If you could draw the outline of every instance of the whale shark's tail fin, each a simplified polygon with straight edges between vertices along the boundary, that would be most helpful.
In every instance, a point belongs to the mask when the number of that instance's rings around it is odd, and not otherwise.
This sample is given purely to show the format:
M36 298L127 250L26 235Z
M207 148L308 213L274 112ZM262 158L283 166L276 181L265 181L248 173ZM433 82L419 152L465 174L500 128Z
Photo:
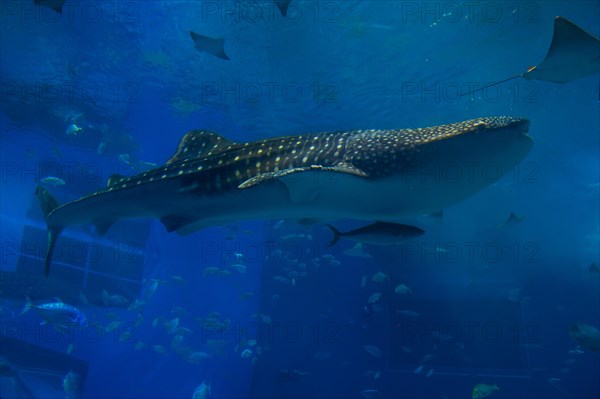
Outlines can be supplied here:
M48 277L50 269L50 265L54 248L57 240L64 228L63 226L59 226L51 225L48 221L48 215L59 206L59 205L55 198L44 188L38 185L35 194L38 199L48 227L48 241L44 266L45 266L44 271L45 277Z

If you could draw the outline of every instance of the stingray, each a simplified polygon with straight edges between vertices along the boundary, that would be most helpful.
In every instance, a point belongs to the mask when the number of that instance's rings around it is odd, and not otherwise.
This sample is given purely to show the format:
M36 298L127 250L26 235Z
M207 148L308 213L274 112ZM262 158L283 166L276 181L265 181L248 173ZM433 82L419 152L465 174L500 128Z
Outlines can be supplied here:
M530 80L538 80L559 83L564 83L600 72L600 40L565 18L557 15L554 21L554 31L551 44L545 57L540 64L528 68L526 72L515 75L505 79L462 94L461 97L520 77Z
M34 4L39 6L43 6L47 8L51 9L61 14L62 14L62 8L66 0L34 0Z
M274 0L275 5L277 6L281 13L284 18L285 16L286 18L289 5L291 2L291 0Z
M224 38L213 38L201 35L190 30L190 35L195 45L195 48L199 51L208 53L216 57L226 60L230 60L230 59L225 52L224 47Z

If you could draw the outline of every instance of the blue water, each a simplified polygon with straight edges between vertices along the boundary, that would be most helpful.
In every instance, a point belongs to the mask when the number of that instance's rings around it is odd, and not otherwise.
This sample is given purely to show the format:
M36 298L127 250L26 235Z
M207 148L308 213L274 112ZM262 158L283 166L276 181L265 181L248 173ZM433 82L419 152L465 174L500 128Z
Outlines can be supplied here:
M563 84L518 79L462 98L456 92L521 73L544 58L551 40L554 16L562 15L598 37L600 6L596 1L490 2L312 1L292 0L285 19L272 2L168 1L66 1L61 14L28 1L1 0L0 4L1 140L1 336L3 367L0 391L1 398L189 398L203 381L211 385L210 398L467 398L476 384L497 384L491 398L599 398L599 351L578 347L568 333L576 322L600 327L600 275L590 271L590 264L600 265L599 74ZM120 221L102 238L89 226L69 228L59 242L56 266L48 281L42 278L46 228L34 194L36 185L48 175L62 179L66 185L46 185L61 203L97 191L113 173L131 175L164 163L175 151L179 140L189 129L210 129L236 142L311 132L422 127L493 115L522 115L530 119L534 148L517 168L472 197L444 210L443 218L420 217L405 221L425 229L426 235L399 247L363 246L368 258L348 255L354 243L344 239L330 248L331 232L323 225L304 226L294 222L256 221L208 228L185 237L167 233L157 220ZM91 324L59 333L33 310L20 315L27 296L36 304L62 299L84 313ZM224 40L229 62L194 49L189 30ZM126 300L119 308L103 300L102 290ZM64 386L68 371L78 372L79 387ZM342 232L361 225L357 220L335 222ZM512 211L524 220L498 229ZM399 283L411 288L406 295L393 293ZM193 352L205 352L207 359L189 361ZM65 133L71 123L83 129L76 135ZM388 275L381 283L371 280L376 271ZM378 303L366 306L373 293L382 293ZM146 303L138 309L126 310L137 299ZM232 264L243 264L248 269L243 274ZM364 346L377 347L371 355Z

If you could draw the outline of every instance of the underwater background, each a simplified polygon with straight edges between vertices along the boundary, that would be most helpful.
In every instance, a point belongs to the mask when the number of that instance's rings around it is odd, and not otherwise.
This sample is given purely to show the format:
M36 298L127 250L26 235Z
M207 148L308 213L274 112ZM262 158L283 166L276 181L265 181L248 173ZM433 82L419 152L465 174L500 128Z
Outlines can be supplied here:
M564 84L517 79L460 98L457 94L523 72L543 59L551 42L554 16L563 16L597 37L600 31L600 4L596 1L481 1L477 2L345 1L66 1L60 13L51 7L58 3L1 0L0 4L1 256L1 354L0 397L5 398L468 398L599 398L600 353L571 339L573 325L600 326L600 216L600 105L598 73ZM58 242L51 276L43 278L47 227L34 194L38 183L46 187L63 203L99 190L113 174L132 175L163 164L175 151L181 137L191 129L212 130L236 142L312 132L425 127L498 114L530 118L534 148L518 167L474 196L437 214L407 220L427 233L401 246L360 245L343 238L331 247L332 233L326 225L274 220L253 221L208 228L185 237L168 233L157 220L121 220L102 237L90 226L69 227ZM86 315L87 324L61 330L32 310L25 312L28 301L38 306L60 300ZM223 40L228 60L194 46L189 31ZM343 232L365 222L345 220L334 223Z

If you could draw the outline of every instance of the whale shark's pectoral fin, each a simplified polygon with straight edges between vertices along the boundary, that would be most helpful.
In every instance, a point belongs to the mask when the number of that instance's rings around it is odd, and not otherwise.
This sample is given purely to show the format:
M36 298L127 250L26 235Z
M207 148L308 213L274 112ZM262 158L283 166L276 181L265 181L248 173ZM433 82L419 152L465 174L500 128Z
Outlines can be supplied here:
M312 165L310 166L286 169L275 172L262 173L247 180L240 184L237 188L245 189L265 182L283 178L284 177L292 174L309 172L312 171L316 172L323 171L330 171L349 174L361 177L368 177L368 174L348 163L342 162L332 167L326 167L319 165Z
M308 203L318 199L322 190L333 183L339 182L339 180L345 176L353 179L364 178L368 177L368 174L348 163L343 162L332 167L327 167L319 165L313 165L305 167L292 168L279 171L260 174L245 181L238 186L239 189L245 189L269 182L273 182L277 181L284 184L287 188L289 195L289 199L294 203Z

